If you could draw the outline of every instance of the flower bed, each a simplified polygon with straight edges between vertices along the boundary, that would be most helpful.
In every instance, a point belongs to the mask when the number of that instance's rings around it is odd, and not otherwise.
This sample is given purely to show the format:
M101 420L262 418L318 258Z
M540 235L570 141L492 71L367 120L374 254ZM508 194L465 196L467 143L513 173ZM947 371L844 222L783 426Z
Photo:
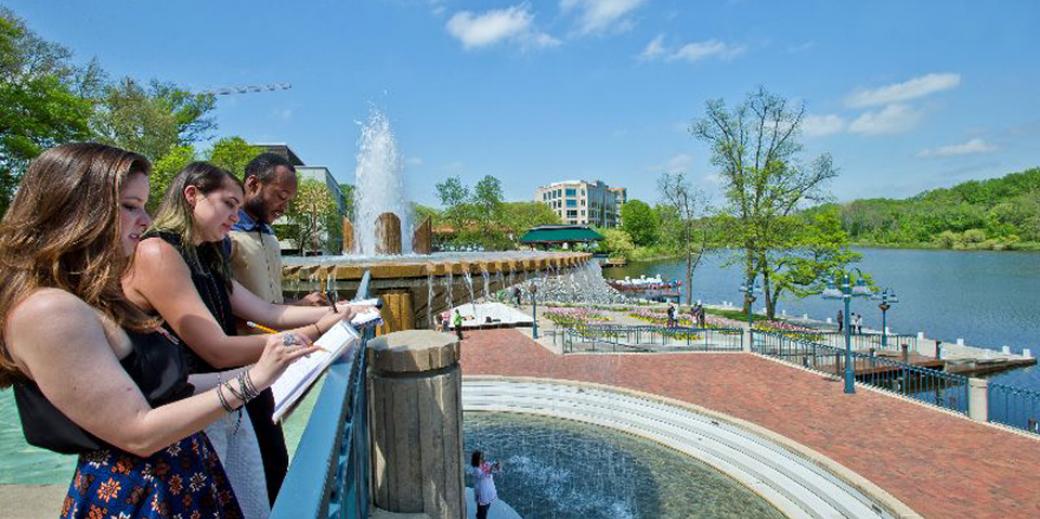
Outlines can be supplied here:
M593 309L582 307L549 307L543 315L557 326L564 327L574 327L587 324L594 322L602 322L609 321L609 317L602 313Z

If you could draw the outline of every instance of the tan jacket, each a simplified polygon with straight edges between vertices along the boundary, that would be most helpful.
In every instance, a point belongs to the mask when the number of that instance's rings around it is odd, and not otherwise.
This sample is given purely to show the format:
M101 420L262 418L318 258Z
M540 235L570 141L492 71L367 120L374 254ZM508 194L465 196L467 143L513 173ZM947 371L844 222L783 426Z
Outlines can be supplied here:
M232 272L235 280L262 299L275 304L283 304L282 283L282 264L280 247L277 238L271 234L265 234L258 231L249 232L232 230L229 234L232 243L230 259Z

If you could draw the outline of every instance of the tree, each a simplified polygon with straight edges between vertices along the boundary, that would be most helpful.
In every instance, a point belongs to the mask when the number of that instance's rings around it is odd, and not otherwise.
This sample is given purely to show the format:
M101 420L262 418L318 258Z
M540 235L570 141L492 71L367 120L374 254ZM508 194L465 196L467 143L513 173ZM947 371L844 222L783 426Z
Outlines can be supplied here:
M560 224L561 220L556 212L547 205L540 202L505 202L501 204L499 222L500 228L510 234L510 240L514 242L530 228L542 225Z
M250 161L263 152L262 148L249 145L243 138L235 136L222 138L215 142L209 152L208 161L230 172L237 177L244 180L245 167Z
M834 280L834 273L847 270L849 264L860 260L862 255L849 249L849 236L842 227L839 209L832 205L819 211L784 217L783 224L793 230L784 234L791 238L783 249L771 251L769 278L772 282L770 300L777 301L784 292L789 292L800 298L821 293L828 282ZM776 314L768 314L771 320Z
M625 231L621 229L611 228L613 229L605 229L600 231L604 238L600 245L604 252L611 258L622 257L628 259L635 247L629 234Z
M623 204L621 210L622 227L636 245L645 247L653 245L657 242L660 224L658 214L646 203L636 199L632 199Z
M150 192L148 206L149 211L154 214L165 195L175 176L190 163L196 159L196 151L191 145L177 146L154 162L150 179Z
M702 192L691 187L683 173L665 173L658 180L658 190L674 218L667 226L674 237L673 241L685 262L685 280L687 305L692 305L693 288L692 283L693 274L699 263L708 244L709 232L705 221L698 229L699 218L704 211L705 197Z
M0 215L5 212L21 176L29 162L45 149L67 142L88 139L90 135L88 123L94 104L88 96L100 79L100 71L93 61L85 67L79 67L71 63L71 52L60 45L43 40L25 26L23 21L6 8L0 7Z
M328 250L331 244L329 238L333 238L335 227L332 221L338 219L337 206L325 183L317 180L307 179L300 182L296 198L292 202L286 216L290 222L291 232L302 254Z
M771 94L761 88L749 94L742 104L729 112L721 99L707 101L705 117L694 122L690 129L693 136L709 144L712 150L712 164L718 167L728 205L727 209L733 217L732 235L742 244L746 277L750 279L762 272L767 311L772 316L775 310L775 300L771 298L772 288L770 257L766 254L788 240L781 233L780 221L800 208L804 202L821 201L827 196L822 187L837 174L829 155L824 153L806 165L798 160L803 147L797 140L804 113L804 106L791 107L784 98ZM745 297L744 312L750 312L750 300Z
M343 196L344 208L344 215L353 222L355 217L355 202L354 198L355 190L355 186L351 184L339 184L340 189ZM418 221L422 221L421 217Z
M151 160L157 160L176 146L191 144L207 138L216 125L210 114L215 107L215 97L211 94L194 94L170 84L154 80L145 88L131 78L127 77L106 87L90 122L91 127L98 141L142 153Z

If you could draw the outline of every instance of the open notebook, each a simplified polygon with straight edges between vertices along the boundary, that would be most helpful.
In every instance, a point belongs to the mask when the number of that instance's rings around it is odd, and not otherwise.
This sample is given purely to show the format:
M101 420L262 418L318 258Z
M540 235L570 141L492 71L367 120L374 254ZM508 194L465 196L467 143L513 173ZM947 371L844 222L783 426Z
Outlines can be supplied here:
M352 354L360 344L360 335L356 328L377 324L381 319L379 311L372 309L354 316L350 323L339 321L314 343L328 351L319 350L292 363L271 387L275 402L274 412L271 419L275 422L281 421L326 369L338 358L345 353Z

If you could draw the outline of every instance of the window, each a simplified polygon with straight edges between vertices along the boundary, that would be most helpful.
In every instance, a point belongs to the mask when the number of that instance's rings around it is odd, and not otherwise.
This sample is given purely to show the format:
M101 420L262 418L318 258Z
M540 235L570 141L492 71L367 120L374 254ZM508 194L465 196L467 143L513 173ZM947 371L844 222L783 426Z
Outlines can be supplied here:
M572 197L576 196L576 192L577 190L573 188L569 188L565 190L566 192L566 196L568 197Z
M568 210L567 213L567 217L570 218L576 218L578 215L578 211L576 210Z
M586 206L586 201L585 199L581 199L581 204L583 207Z
M585 210L581 210L580 213L581 216L586 216L586 212Z
M566 206L569 207L577 207L577 200L573 199L567 199L566 202Z

